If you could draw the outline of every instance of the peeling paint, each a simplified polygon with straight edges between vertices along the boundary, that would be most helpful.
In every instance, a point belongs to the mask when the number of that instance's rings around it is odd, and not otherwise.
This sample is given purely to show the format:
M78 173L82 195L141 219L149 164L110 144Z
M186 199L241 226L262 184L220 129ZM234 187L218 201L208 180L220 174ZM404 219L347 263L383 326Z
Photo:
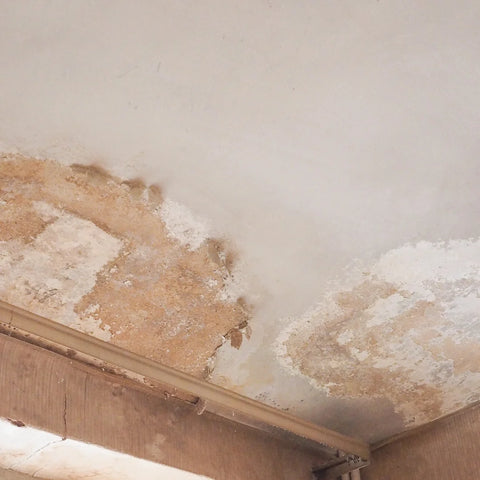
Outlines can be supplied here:
M212 367L212 357L226 336L245 328L249 315L239 288L233 289L231 256L220 243L209 239L205 225L196 220L188 210L171 201L164 201L158 186L147 187L140 181L123 182L98 168L79 165L65 167L54 162L30 159L16 155L4 155L0 163L0 297L4 300L127 349L198 376L208 375Z
M197 250L208 237L209 228L207 222L194 216L192 212L184 206L177 203L170 199L166 198L163 202L158 210L160 217L164 223L167 230L167 235L171 238L176 239L181 245L186 247L191 251Z
M480 399L480 240L469 239L435 243L421 242L389 251L368 269L355 269L354 278L346 288L337 287L328 294L323 301L300 318L292 321L277 339L275 349L281 362L292 374L306 376L315 387L334 397L351 398L388 398L403 417L406 425L420 424L451 412Z

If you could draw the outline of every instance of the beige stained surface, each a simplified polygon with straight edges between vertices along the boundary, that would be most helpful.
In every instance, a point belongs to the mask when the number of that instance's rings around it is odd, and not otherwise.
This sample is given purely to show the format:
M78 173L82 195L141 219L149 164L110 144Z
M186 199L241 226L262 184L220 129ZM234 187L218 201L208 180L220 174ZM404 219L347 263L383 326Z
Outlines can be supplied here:
M479 400L480 375L479 334L480 242L472 240L433 244L421 243L390 252L370 267L372 271L364 271L357 282L350 289L334 291L314 310L290 325L282 334L277 348L286 367L304 375L330 395L341 398L389 398L407 426L418 425L435 419Z
M124 183L95 168L83 167L65 167L55 163L12 156L0 160L0 296L4 300L140 354L197 376L208 376L210 360L226 337L239 348L249 318L245 305L239 300L222 300L230 274L229 267L230 259L219 242L205 241L195 249L180 244L178 240L169 236L161 215L162 198L158 188L145 188L140 182Z

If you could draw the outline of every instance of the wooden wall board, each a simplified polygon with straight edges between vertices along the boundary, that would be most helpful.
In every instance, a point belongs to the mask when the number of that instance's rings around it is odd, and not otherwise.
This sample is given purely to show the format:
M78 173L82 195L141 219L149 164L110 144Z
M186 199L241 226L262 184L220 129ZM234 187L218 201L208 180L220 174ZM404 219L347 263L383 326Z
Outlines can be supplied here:
M179 400L168 400L123 381L115 376L8 336L0 335L0 416L21 421L29 425L71 438L100 445L115 450L221 480L263 480L267 479L310 480L312 469L320 467L328 460L317 451L303 448L292 441L285 441L249 427L226 420L207 412L199 416L193 406Z
M33 477L29 475L18 472L13 471L11 470L7 470L0 468L0 480L48 480L48 479L37 477Z
M418 480L422 479L449 480L456 480L480 477L480 456L478 452L480 448L480 404L435 422L411 434L383 446L372 452L371 465L362 470L362 480Z

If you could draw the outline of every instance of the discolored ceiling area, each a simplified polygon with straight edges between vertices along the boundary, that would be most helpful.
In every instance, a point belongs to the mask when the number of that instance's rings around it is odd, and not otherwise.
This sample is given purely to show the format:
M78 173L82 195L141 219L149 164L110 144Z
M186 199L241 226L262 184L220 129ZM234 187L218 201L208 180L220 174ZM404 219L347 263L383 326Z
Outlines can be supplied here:
M358 279L349 289L331 292L314 308L302 317L288 325L277 341L277 351L285 366L296 374L305 375L316 386L334 397L359 398L389 398L407 426L422 424L480 400L479 382L480 300L478 295L480 284L480 240L469 239L437 243L421 242L396 249L385 254L365 272L358 275Z
M97 168L80 166L65 167L50 161L41 161L12 155L3 157L0 162L0 293L3 300L196 376L208 376L212 357L219 346L228 339L238 349L248 329L248 312L241 299L233 296L229 286L232 282L229 267L232 260L220 243L209 240L182 213L181 207L171 202L164 202L157 187L146 187L140 182L122 182Z
M124 2L43 0L35 3L4 2L0 19L2 72L0 83L0 299L335 430L373 442L443 416L480 400L480 140L480 4L474 0L294 2Z

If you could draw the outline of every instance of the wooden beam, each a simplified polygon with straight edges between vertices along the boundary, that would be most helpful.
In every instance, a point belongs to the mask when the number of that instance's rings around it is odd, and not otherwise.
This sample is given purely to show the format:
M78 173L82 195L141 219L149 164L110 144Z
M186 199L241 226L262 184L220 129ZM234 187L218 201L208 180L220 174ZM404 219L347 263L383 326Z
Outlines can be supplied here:
M112 368L119 373L127 374L133 378L148 379L161 384L168 385L183 392L193 395L220 411L229 412L232 420L237 417L250 419L252 424L261 424L285 431L299 437L315 443L327 453L334 454L338 451L345 452L345 456L353 455L367 462L370 455L369 446L365 443L295 417L289 414L194 377L92 337L53 321L0 301L0 325L3 331L16 336L45 348L54 349L67 356L71 356L103 368Z

